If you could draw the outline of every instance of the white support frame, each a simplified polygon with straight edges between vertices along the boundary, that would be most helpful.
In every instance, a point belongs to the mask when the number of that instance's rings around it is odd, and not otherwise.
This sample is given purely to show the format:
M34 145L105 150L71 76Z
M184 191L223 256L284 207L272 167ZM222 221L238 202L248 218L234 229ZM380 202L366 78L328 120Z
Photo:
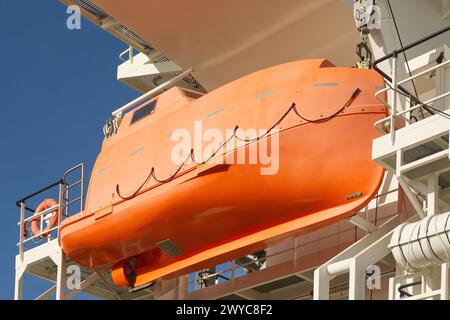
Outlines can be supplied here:
M80 287L71 290L66 293L64 298L67 300L70 299L78 293L84 290L88 287L94 283L98 280L101 279L98 273L96 272L92 274L83 281L80 283Z
M443 300L449 300L449 275L450 263L444 263L439 266L434 266L424 269L419 272L411 274L405 274L389 279L389 300L434 300L438 299ZM416 279L420 279L421 284L413 287L404 290L413 296L410 297L400 297L399 288L402 285L414 282Z
M366 219L358 215L353 215L349 220L349 222L353 224L364 231L368 233L370 233L376 230L377 227L372 223Z
M66 258L58 242L58 239L54 239L39 246L16 256L16 264L15 287L14 300L23 300L23 278L28 269L34 264L38 263L44 259L49 258L54 262L57 268L56 284L51 288L39 296L38 299L46 299L55 293L56 300L64 300L65 298L64 291L66 279Z
M16 264L15 287L14 300L23 300L24 275L27 273L54 282L51 287L34 299L39 300L48 300L53 294L56 300L68 300L72 298L77 294L89 288L89 292L97 296L104 298L121 300L121 298L104 278L99 271L95 271L82 281L77 288L67 290L66 283L67 283L66 268L67 263L65 255L61 247L59 245L58 238L37 247L24 252L22 259L19 253L16 257ZM43 261L49 261L49 259L56 265L56 277L51 279L38 274L33 273L33 266L39 264ZM106 289L92 288L93 285L100 280L104 282ZM107 294L102 291L107 291Z
M365 273L368 266L379 261L389 254L388 244L393 230L399 223L399 216L397 215L387 221L381 226L361 239L321 266L314 271L314 300L329 300L330 296L330 281L335 277L341 274L349 273L349 300L361 300L365 299Z

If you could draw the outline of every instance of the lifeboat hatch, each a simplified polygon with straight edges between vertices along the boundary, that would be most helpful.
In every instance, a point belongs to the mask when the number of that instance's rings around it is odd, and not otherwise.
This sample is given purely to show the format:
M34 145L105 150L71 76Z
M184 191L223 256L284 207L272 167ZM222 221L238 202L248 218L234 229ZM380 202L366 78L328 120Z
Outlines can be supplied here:
M182 251L180 247L178 247L171 239L167 239L165 240L160 242L156 244L161 250L169 256L172 257L177 257L181 255L182 255Z

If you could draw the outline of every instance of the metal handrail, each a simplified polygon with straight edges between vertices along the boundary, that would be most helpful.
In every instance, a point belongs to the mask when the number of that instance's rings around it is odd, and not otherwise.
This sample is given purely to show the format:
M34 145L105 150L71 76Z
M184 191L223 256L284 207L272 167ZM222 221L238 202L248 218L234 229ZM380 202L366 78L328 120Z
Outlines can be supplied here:
M82 199L82 197L80 196L76 198L67 202L63 207L64 209L68 207L72 204Z
M28 242L37 238L42 237L42 235L46 233L50 234L54 231L60 228L58 227L60 226L56 226L51 228L50 229L41 231L40 233L32 236L25 239L24 239L22 243L24 244ZM20 242L16 245L20 247L21 243Z
M411 49L442 34L446 32L450 31L450 25L434 33L420 39L402 48L395 50L391 53L381 58L374 61L373 68L379 73L387 80L392 83L392 78L384 72L377 65L387 60L394 57L396 58L399 54ZM399 89L408 95L413 96L410 92L403 87L399 85Z
M52 212L58 210L59 208L59 204L58 204L54 206L46 209L40 212L36 213L29 217L23 220L25 223L30 221L35 220L35 219ZM21 222L18 222L17 225L20 225Z
M66 188L66 190L69 190L74 187L78 185L83 181L79 180L75 182L70 185L69 184Z
M63 181L67 181L67 177L73 172L80 168L81 172L81 175L80 180L78 180L72 184L67 186L64 194L70 190L73 186L80 184L80 211L83 211L84 207L84 180L85 168L83 163L81 163L67 170L63 176Z
M17 201L16 205L20 207L20 220L17 224L19 227L19 241L17 245L19 249L20 258L23 259L24 250L25 252L24 244L39 237L47 238L49 242L52 238L53 231L57 231L59 237L59 228L63 218L68 217L68 210L69 206L78 201L80 201L80 209L82 212L84 205L84 164L80 163L65 172L62 179L43 188ZM26 207L26 201L59 185L59 199L58 204L37 213L33 209ZM41 222L39 233L26 238L25 232L27 223L39 218ZM45 229L43 225L44 221L48 221L51 217L44 217L53 211L59 211L58 220L55 226L48 229ZM67 179L75 170L80 170L80 179L71 184L68 184ZM80 186L80 195L74 199L71 200L69 196L69 190L78 185ZM33 212L31 216L25 218L25 211Z
M398 85L401 85L408 82L413 80L428 73L440 68L445 68L447 64L450 64L450 60L447 61L439 64L438 64L426 70L409 77L399 82L398 81Z
M161 91L166 89L180 80L181 80L187 76L192 72L192 68L190 68L185 71L162 84L158 86L146 93L116 110L112 112L112 116L116 117L120 117L123 113L140 103L144 101L152 98Z
M119 55L119 59L123 62L127 62L127 60L122 57L126 54L130 55L129 56L128 62L129 60L132 64L133 63L134 53L134 48L131 46L129 46L129 48L121 53Z
M19 207L21 207L21 203L25 203L25 201L30 199L37 195L46 191L60 184L64 184L64 180L62 179L45 187L23 198L17 201L16 204ZM34 210L29 208L25 208L28 210L32 212L34 212Z
M389 116L375 122L374 127L383 134L387 133L384 129L379 128L380 124L390 121L390 132L392 144L395 140L395 120L401 116L409 123L411 122L404 115L413 111L419 108L424 108L429 113L433 115L436 113L427 106L429 104L445 98L445 97L450 96L450 91L428 100L426 102L422 102L416 97L402 86L404 84L433 71L439 69L445 69L450 64L450 60L431 67L414 75L412 75L400 81L397 81L397 59L399 54L419 45L444 33L450 31L450 26L446 27L430 35L416 41L379 59L374 62L374 69L382 75L391 85L376 92L375 97L382 103L389 108L390 112ZM417 104L407 107L402 111L397 113L396 107L397 101L397 90L403 92L407 98L408 98ZM392 69L393 74L392 78L378 68L378 64L391 58L393 58ZM391 105L379 96L387 91L392 90Z
M447 61L442 63L434 66L421 72L409 77L404 79L404 80L398 82L398 84L399 86L415 79L419 77L429 73L437 69L446 67L446 65L450 64L450 60ZM389 87L385 87L377 92L376 95L380 95L380 94L385 92L389 90L390 89Z
M420 39L385 56L375 61L373 67L380 74L391 84L392 88L384 88L376 93L375 97L390 109L390 116L375 123L375 128L383 133L387 133L385 131L378 128L379 124L384 122L390 119L390 128L391 142L394 143L395 139L395 121L398 116L412 111L420 107L424 108L429 113L433 115L436 113L428 107L427 104L446 97L448 94L433 98L435 100L430 100L425 103L421 103L414 95L401 85L420 77L427 73L440 68L445 68L448 63L442 63L436 66L434 66L413 76L407 78L397 82L397 61L398 55L419 45L445 33L450 31L450 26L447 27ZM397 90L401 91L411 100L417 104L412 107L406 108L404 112L397 114L397 110L396 106L397 102ZM377 66L384 61L393 58L392 65L392 77L390 77ZM392 90L392 106L382 99L378 97L381 93L389 91Z
M423 106L419 104L412 107L407 108L404 110L400 112L396 113L396 114L395 118L411 112ZM432 103L434 102L442 99L448 96L450 96L450 91L447 92L441 95L428 100L423 104L426 104ZM374 122L374 127L379 131L383 133L387 133L378 127L381 123L388 121L392 117L390 116L389 116ZM410 123L409 119L408 119L404 117L407 122ZM444 110L443 112L446 113L446 112ZM450 113L447 113L448 114L450 115ZM394 130L395 132L395 127Z
M395 118L411 112L422 107L422 104L418 104L411 107L406 108L402 111L396 113ZM448 96L450 96L450 91L447 92L423 102L423 104L429 104L435 102L444 98ZM378 127L380 124L385 122L391 119L391 115L375 122L374 127L379 131L383 133L387 133ZM404 118L409 124L410 120L405 117ZM390 107L388 103L386 102L383 103L387 106ZM390 89L389 87L388 90ZM395 132L395 127L394 130Z

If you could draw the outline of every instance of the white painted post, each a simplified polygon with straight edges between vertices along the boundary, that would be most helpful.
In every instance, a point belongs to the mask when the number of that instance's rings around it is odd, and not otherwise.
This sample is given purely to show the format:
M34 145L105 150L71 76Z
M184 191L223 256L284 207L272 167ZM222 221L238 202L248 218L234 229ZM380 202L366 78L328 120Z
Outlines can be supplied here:
M400 149L396 151L396 177L400 177L401 173L401 169L403 164L403 154L402 149Z
M65 256L61 248L60 248L56 254L56 256L52 257L52 259L57 265L57 269L56 290L56 300L65 300L64 289L65 291L66 273L66 265Z
M325 266L320 267L314 271L314 279L313 296L314 300L329 300L330 290L329 281L330 283L330 278L325 264Z
M389 288L388 299L391 300L395 300L396 298L395 290L396 282L395 284L395 279L396 278L393 277L389 278Z
M17 261L16 259L16 264L15 281L14 300L22 300L23 298L23 275L26 268L23 265L17 266Z
M428 269L424 271L424 280L425 278L424 285L424 289L421 293L430 293L434 291L437 288L438 284L438 267L433 266L428 268ZM437 297L431 297L426 300L433 300Z
M56 289L56 285L54 285L35 299L36 300L46 300L50 298L54 293L55 295Z
M25 204L26 203L22 202L20 204L20 225L19 230L20 228L19 241L20 239L19 246L19 253L21 262L23 262L24 250L24 243L25 237L24 233L25 229L25 221L24 223L25 217Z
M21 201L20 206L20 210L19 241L19 253L18 260L16 256L15 282L14 297L15 300L23 300L23 275L26 268L23 264L24 260L24 243L25 238L24 234L25 226L25 203Z
M448 300L449 298L449 291L448 293L449 285L449 271L450 263L443 263L441 266L441 292L440 299L443 300Z
M131 46L129 46L129 59L130 63L133 63L134 53L134 48Z
M350 265L349 276L349 300L365 300L365 290L366 286L365 275L366 269L360 267L354 257Z
M390 130L391 142L393 146L395 142L395 123L396 115L397 109L396 111L397 99L397 59L397 55L393 55L392 66L392 86L394 90L392 90L391 97L391 105L390 126L391 126Z
M437 213L438 190L438 178L436 174L430 174L427 181L428 186L427 203L427 216L431 216Z

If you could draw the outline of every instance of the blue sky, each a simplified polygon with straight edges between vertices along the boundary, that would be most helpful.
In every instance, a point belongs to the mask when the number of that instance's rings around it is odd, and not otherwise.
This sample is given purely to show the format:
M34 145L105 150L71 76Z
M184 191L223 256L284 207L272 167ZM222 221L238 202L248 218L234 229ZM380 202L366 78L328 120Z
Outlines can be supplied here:
M116 68L119 63L118 54L126 49L126 45L86 20L82 21L81 30L70 31L66 27L66 8L56 0L38 1L0 1L3 39L0 52L1 69L0 86L1 123L0 128L1 145L0 162L0 213L2 218L0 225L0 299L12 299L14 289L14 260L17 253L18 229L16 225L19 217L19 211L15 204L18 199L59 179L66 169L80 162L85 162L89 173L101 145L103 125L113 110L138 96L136 92L116 80ZM24 298L32 299L50 286L46 283L25 278Z

